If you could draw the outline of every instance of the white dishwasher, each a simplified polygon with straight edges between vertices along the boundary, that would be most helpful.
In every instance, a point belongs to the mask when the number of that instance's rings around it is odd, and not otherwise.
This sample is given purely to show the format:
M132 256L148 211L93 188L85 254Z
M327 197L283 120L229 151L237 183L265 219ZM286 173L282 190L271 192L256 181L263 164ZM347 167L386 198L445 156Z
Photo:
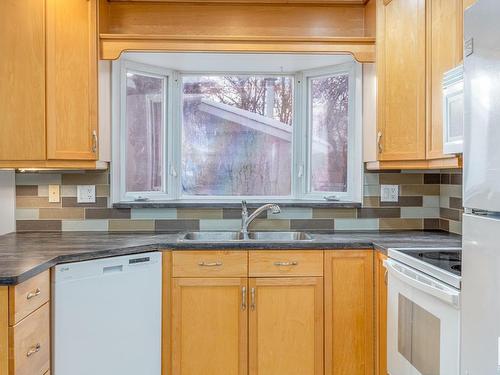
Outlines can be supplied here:
M53 342L52 375L161 375L161 315L162 283L161 252L154 252L64 264L55 266L52 279L53 313L52 324Z

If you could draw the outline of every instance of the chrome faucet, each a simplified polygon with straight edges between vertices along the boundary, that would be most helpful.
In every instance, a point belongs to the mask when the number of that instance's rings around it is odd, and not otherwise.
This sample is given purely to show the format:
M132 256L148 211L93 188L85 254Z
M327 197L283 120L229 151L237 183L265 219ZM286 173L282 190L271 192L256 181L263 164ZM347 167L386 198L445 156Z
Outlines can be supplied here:
M242 219L241 232L243 235L243 239L248 239L248 228L252 221L258 217L260 213L267 210L271 210L271 214L277 214L281 212L280 207L276 204L266 204L258 208L249 216L248 213L247 203L244 199L242 202Z

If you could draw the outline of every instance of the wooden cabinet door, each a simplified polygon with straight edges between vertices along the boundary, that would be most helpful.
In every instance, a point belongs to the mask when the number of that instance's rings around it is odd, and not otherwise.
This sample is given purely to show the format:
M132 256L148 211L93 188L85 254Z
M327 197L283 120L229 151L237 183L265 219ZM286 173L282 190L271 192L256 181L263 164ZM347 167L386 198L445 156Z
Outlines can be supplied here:
M376 331L376 375L387 375L387 291L387 270L383 263L383 261L388 257L377 251L375 259L375 285Z
M249 283L250 290L249 299L249 363L250 375L323 375L323 277L293 277L291 278L251 278Z
M45 160L45 154L45 0L2 0L0 4L0 109L0 160Z
M427 46L428 56L427 60L428 68L428 93L427 102L428 106L427 137L427 159L436 159L455 156L443 154L443 106L442 87L443 73L459 65L463 59L463 0L433 0L428 3L427 10Z
M426 155L426 39L426 4L425 0L377 0L377 65L378 87L378 113L379 161L424 160Z
M374 363L374 323L373 304L374 300L373 269L373 250L338 250L325 252L325 375L339 375L343 374L356 375L373 375Z
M173 375L247 375L248 329L247 296L247 278L177 278L173 280L172 303L172 349Z
M46 79L47 89L47 159L82 160L97 160L97 13L96 0L48 0L46 9L47 73Z

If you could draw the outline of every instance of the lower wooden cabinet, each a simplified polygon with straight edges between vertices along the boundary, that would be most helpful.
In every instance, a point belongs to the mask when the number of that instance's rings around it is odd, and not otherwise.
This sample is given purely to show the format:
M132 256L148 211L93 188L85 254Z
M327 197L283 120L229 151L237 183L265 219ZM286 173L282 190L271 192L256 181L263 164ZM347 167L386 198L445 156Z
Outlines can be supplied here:
M251 278L249 282L250 286L249 323L249 370L250 375L274 375L278 374L297 375L323 375L323 277L304 277L276 278Z
M170 261L165 262L165 274L172 275L171 270L176 270L174 277L164 279L165 295L172 296L164 299L166 320L171 311L171 324L164 334L170 332L170 339L164 339L164 361L172 360L171 373L169 364L164 365L164 374L185 375L324 375L373 375L375 366L374 293L374 251L369 250L296 251L271 254L251 250L248 257L242 256L229 262L222 260L222 253L208 251L204 254L190 252L174 251ZM209 258L213 264L223 263L224 269L220 274L231 275L246 268L250 277L223 277L191 276L199 273L195 267L205 268ZM311 256L323 260L323 267L305 267L299 272L303 259L308 264ZM189 273L181 272L188 258L197 255L204 259L193 258Z
M376 342L375 375L387 375L387 299L387 270L383 263L386 258L388 257L378 251L375 256L375 314Z
M172 358L172 375L247 375L248 330L247 325L247 278L178 278L173 280L172 301L172 345L173 349Z
M44 375L49 372L51 351L50 330L51 317L50 312L50 275L47 271L19 284L14 286L0 286L0 375Z
M374 321L373 250L343 250L341 251L325 251L325 301L325 375L345 374L352 375L372 375L374 368Z

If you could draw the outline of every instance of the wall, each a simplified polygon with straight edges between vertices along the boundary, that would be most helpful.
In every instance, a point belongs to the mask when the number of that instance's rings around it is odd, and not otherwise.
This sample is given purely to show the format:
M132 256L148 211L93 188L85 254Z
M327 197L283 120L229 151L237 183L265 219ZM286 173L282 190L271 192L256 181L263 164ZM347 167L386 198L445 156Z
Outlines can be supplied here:
M240 229L240 209L118 209L108 208L109 190L109 176L107 172L95 172L79 173L66 172L62 173L16 173L17 231L167 231ZM278 215L264 215L254 223L252 229L279 230L379 230L424 229L435 230L442 229L460 233L461 229L459 213L461 203L461 174L429 172L423 173L408 172L396 173L366 173L364 183L364 202L362 208L283 208L282 213ZM76 204L76 187L79 183L96 185L98 199L95 204ZM380 203L380 184L381 184L400 184L400 198L398 203ZM58 203L48 203L48 184L61 184L62 201Z
M0 235L8 233L15 231L15 194L15 176L14 171L0 171L0 206L2 210L0 217Z

